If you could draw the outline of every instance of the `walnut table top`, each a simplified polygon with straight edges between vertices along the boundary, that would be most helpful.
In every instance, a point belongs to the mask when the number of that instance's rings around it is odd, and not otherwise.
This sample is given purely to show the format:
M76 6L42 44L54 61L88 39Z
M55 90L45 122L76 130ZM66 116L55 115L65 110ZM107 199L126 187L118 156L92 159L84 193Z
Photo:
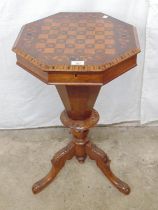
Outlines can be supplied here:
M17 64L18 64L48 84L60 84L64 83L76 84L83 83L103 85L136 65L136 56L140 51L139 45L137 39L137 35L135 27L102 13L57 13L57 14L41 19L25 25L22 29L14 45L13 50L17 55ZM116 66L118 66L120 70L111 69ZM91 74L91 78L87 83L87 77ZM125 66L128 59L129 67L123 67ZM76 76L76 72L80 74ZM65 79L62 78L63 74Z

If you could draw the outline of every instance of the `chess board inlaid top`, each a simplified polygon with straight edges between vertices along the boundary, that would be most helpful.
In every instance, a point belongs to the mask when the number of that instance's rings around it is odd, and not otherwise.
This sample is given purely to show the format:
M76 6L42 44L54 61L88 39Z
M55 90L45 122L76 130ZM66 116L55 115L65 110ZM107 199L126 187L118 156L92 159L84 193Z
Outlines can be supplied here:
M14 45L13 50L15 53L35 66L44 71L103 71L139 53L140 49L137 39L137 34L135 29L132 25L128 24L102 13L58 13L49 17L24 25Z

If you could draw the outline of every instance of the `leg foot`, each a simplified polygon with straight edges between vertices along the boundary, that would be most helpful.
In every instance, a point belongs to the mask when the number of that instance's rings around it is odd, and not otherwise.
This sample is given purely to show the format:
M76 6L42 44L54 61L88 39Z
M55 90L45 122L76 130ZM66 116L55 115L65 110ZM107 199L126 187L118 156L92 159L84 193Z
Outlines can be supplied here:
M51 162L52 162L52 168L48 174L43 178L39 181L37 182L33 185L32 190L34 194L38 193L42 190L50 183L51 183L56 176L65 164L66 160L70 160L75 154L75 146L73 142L70 142L69 144L58 152L56 153Z
M130 193L130 188L127 184L122 181L117 177L114 175L110 168L110 161L108 157L105 152L100 149L95 145L89 142L86 146L86 152L90 159L95 160L98 166L102 171L104 174L117 189L121 192L127 195L128 194Z

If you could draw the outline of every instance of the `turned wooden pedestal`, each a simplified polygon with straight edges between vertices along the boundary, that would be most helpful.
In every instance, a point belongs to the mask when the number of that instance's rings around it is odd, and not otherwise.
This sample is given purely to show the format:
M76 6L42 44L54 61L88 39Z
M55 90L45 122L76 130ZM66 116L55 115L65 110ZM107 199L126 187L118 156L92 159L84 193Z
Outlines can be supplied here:
M83 163L87 156L91 159L96 161L97 166L101 169L104 174L118 190L125 194L129 194L130 190L129 186L114 175L110 168L110 161L107 155L100 149L88 140L89 129L97 124L99 117L98 113L93 108L101 87L136 66L137 55L140 51L137 35L135 27L102 13L58 13L34 22L24 25L13 47L13 51L17 54L17 64L24 69L47 84L51 85L55 85L63 103L65 108L61 115L61 120L64 126L69 127L72 134L72 139L68 145L55 154L52 160L52 168L48 175L33 185L33 193L38 193L43 189L51 182L52 182L67 160L71 159L75 156L80 163Z
M93 109L94 104L97 98L100 88L101 87L95 86L56 86L59 94L62 100L66 110L62 112L61 116L61 120L64 125L65 126L70 128L72 136L72 139L68 145L55 154L52 160L52 168L48 174L42 179L33 185L33 193L38 193L43 189L51 182L52 182L61 169L65 164L66 161L71 159L75 156L80 163L84 162L87 156L91 159L96 161L97 166L101 169L104 174L118 190L125 194L129 194L130 190L129 186L114 175L110 168L110 161L107 155L100 149L95 145L91 143L87 136L90 128L96 125L99 119L99 113Z

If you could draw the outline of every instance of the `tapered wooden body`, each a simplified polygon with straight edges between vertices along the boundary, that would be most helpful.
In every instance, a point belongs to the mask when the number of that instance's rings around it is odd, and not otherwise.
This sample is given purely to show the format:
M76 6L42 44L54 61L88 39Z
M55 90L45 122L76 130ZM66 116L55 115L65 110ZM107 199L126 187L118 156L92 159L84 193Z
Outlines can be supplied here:
M100 90L101 86L77 86L61 85L57 85L56 87L62 101L65 107L65 111L66 110L69 117L74 120L83 120L87 118L91 115L92 111L93 108Z

